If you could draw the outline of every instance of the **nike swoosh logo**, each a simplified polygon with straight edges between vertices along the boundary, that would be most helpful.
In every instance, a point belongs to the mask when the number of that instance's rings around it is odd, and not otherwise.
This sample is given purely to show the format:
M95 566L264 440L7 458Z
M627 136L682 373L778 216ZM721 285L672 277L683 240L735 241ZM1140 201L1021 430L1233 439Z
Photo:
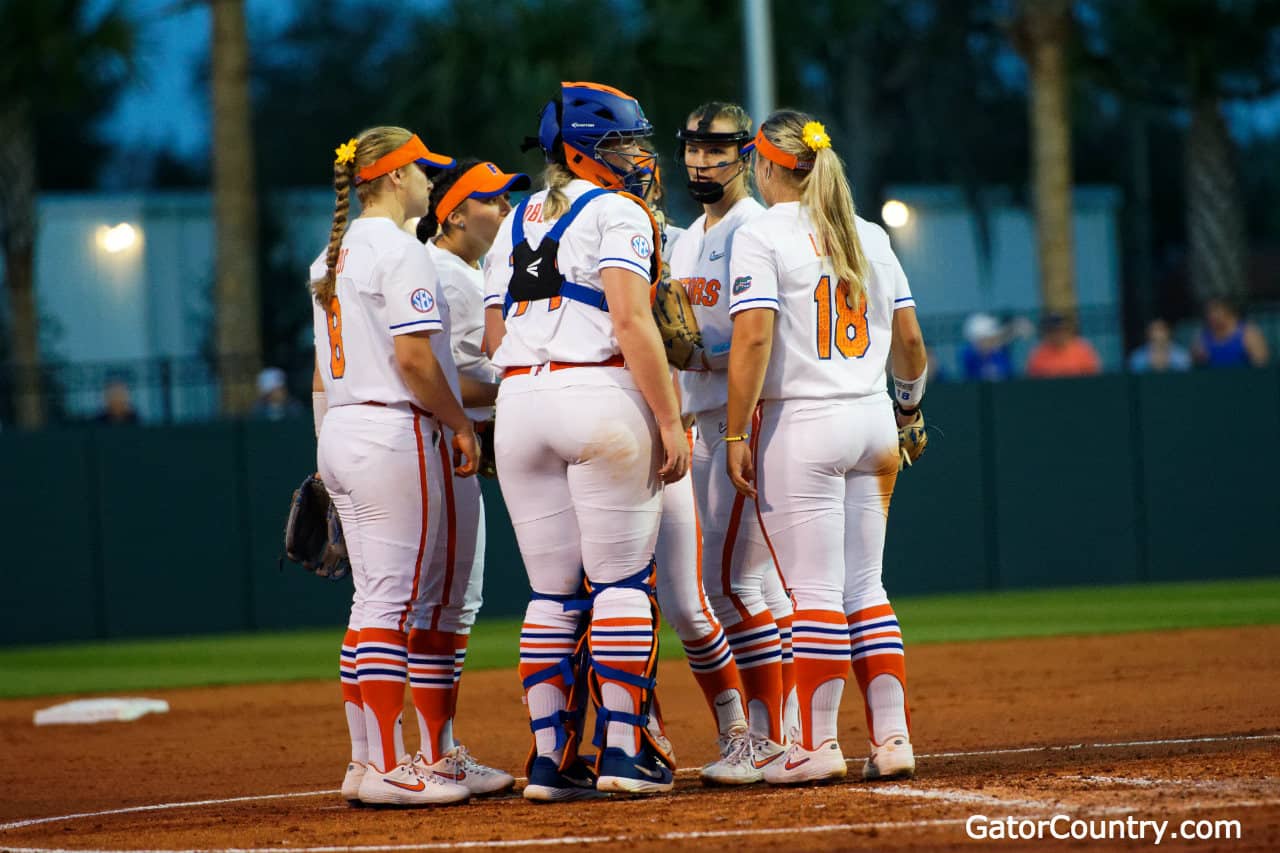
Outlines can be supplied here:
M663 774L659 771L654 771L640 765L634 765L639 772L648 777L655 780L663 780Z
M459 770L456 774L447 773L436 771L432 771L438 776L442 778L457 782L466 779L466 771Z
M737 702L737 699L733 698L730 698L724 701L716 700L715 705L718 707L726 707L733 704Z
M383 781L392 786L411 792L420 792L424 790L426 786L425 781L419 779L415 785L411 786L388 779L384 779Z
M762 761L753 759L753 764L756 769L762 769L766 766L774 761L784 753L779 752Z
M807 757L794 763L788 758L783 767L787 770L792 770L810 761L810 758Z
M712 251L709 256L709 261L715 261L720 259L724 257L724 251L720 251L719 253Z

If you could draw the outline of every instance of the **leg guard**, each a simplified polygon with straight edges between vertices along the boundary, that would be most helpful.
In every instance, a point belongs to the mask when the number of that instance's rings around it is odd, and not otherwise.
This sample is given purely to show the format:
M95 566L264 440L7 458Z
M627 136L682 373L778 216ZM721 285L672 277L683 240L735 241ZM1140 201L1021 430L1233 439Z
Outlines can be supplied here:
M531 719L530 729L536 736L525 766L527 776L537 755L536 733L547 728L555 731L555 748L563 750L559 768L562 772L576 762L581 741L589 689L587 673L589 662L587 647L588 620L579 618L572 651L544 667L523 677L522 686L526 693L534 686L558 677L562 678L567 689L566 708L553 714ZM531 599L559 602L565 611L589 611L590 601L584 590L575 595L555 595L532 593Z
M617 582L601 584L586 584L593 603L600 594L611 589L630 589L642 592L648 600L653 637L649 652L639 673L619 668L599 660L595 651L596 643L590 640L592 631L588 630L590 658L589 684L591 697L596 709L596 727L593 743L603 755L609 722L637 727L642 745L647 744L665 765L674 771L676 762L669 752L654 736L648 726L655 691L658 650L657 628L660 623L654 588L654 564L652 560L644 569L629 577ZM637 713L632 713L609 709L604 703L603 688L605 680L623 684L638 690ZM596 765L599 771L599 754Z

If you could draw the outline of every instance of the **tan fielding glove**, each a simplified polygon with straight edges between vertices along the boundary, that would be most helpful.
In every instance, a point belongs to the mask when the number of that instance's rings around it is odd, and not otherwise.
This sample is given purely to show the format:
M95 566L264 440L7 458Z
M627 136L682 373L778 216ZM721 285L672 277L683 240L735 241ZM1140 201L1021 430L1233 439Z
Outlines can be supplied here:
M663 341L669 364L677 369L684 370L701 363L702 337L685 289L664 275L663 280L656 286L653 304L653 315Z
M900 470L911 466L923 454L928 442L922 410L917 409L914 413L914 418L898 428L900 460ZM895 413L904 417L907 413L900 410L895 403Z

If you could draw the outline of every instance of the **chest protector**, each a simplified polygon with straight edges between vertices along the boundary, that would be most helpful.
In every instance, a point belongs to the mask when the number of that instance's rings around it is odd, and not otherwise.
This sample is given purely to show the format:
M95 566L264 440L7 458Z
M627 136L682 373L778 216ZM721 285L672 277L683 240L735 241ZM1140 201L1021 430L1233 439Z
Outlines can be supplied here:
M589 287L568 281L558 268L558 251L562 237L568 228L592 200L610 192L597 188L585 192L575 200L567 212L557 219L536 247L530 245L525 236L524 217L529 198L522 200L510 214L513 218L511 263L512 273L503 307L504 319L517 302L549 300L557 297L578 302L608 312L608 304L604 293ZM660 253L655 249L650 263L651 281L661 270ZM660 234L655 223L654 247L660 246ZM638 202L648 212L642 201L629 194L620 193Z

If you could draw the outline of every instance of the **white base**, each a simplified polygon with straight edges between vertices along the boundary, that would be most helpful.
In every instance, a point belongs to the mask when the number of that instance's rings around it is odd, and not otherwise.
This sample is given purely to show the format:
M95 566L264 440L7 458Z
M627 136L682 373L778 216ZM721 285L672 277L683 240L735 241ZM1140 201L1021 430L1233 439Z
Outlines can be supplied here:
M87 724L114 721L133 721L149 713L168 713L169 705L166 701L142 698L103 698L77 700L35 711L34 722L36 726L59 724Z

